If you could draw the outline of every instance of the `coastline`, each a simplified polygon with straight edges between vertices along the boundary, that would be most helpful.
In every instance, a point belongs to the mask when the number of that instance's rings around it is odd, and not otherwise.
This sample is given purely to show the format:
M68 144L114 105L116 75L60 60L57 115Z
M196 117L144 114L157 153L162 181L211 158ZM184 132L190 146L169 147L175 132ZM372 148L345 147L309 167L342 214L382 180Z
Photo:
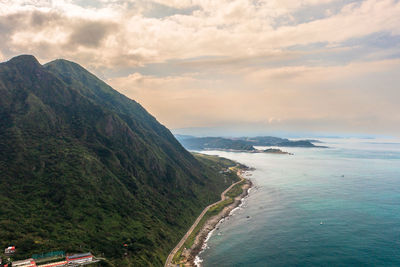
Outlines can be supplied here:
M238 176L244 181L245 181L241 188L243 190L241 194L235 197L233 202L222 209L218 214L208 218L197 235L193 244L190 249L185 249L182 253L182 257L185 258L184 265L190 267L201 266L201 260L198 255L205 249L205 245L207 241L211 236L213 231L217 228L218 224L231 215L231 212L237 208L241 205L243 200L248 194L253 185L250 179L243 177L244 170L238 170Z
M293 155L293 153L287 152L280 149L274 148L270 148L262 150L258 149L251 150L233 149L215 148L204 148L202 149L206 151L209 150L216 150L228 152L242 153L240 152L249 153L257 153L276 154L280 154L289 155Z

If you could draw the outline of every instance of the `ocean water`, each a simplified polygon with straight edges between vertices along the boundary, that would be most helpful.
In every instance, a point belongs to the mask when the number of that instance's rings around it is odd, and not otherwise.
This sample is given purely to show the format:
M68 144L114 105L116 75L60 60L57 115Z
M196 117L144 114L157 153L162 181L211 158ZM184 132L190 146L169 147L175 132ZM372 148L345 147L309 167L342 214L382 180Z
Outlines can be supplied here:
M211 151L203 152L236 160L256 169L250 177L255 186L245 200L242 208L234 212L233 216L223 222L213 233L207 243L208 248L201 253L202 265L206 267L213 266L400 266L400 141L390 140L326 139L324 145L331 147L327 149L309 148L283 148L295 155L258 154Z

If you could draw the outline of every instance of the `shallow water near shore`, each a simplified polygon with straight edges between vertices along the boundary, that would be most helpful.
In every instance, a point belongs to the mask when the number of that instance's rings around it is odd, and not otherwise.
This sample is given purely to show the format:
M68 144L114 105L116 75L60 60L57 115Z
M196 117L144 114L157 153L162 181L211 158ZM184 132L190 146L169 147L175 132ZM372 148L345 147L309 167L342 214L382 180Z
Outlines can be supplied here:
M387 266L400 265L400 142L383 140L325 139L328 149L308 148L283 148L294 155L240 153L216 151L204 151L203 153L218 155L238 161L256 169L250 177L255 185L242 208L237 210L215 230L207 243L208 248L200 254L203 266L347 266Z

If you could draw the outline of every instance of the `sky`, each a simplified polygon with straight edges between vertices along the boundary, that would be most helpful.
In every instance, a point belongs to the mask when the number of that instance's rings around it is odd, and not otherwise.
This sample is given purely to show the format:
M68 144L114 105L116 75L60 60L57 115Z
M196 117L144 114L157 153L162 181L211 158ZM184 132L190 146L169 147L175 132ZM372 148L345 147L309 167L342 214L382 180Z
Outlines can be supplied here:
M372 134L400 136L400 2L393 0L346 1L342 0L100 0L0 0L0 61L5 61L19 54L32 54L42 63L61 58L75 61L91 71L121 93L139 102L163 124L179 133L257 134L282 132Z

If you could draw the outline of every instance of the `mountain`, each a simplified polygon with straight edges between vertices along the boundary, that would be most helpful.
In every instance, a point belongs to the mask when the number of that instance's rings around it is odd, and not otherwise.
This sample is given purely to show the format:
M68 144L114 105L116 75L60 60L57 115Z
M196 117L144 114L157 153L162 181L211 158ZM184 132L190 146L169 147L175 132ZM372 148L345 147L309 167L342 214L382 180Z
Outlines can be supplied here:
M219 149L230 150L251 151L255 150L254 146L266 146L289 147L324 147L322 146L316 146L309 140L295 140L295 141L284 138L274 137L269 136L249 137L232 138L216 137L198 137L183 135L176 135L176 138L180 141L182 145L188 149L195 150Z
M218 137L187 137L185 138L177 137L180 142L188 149L198 150L209 149L222 149L237 150L250 151L255 150L253 146L247 142L242 140L235 140L226 138Z
M268 146L289 147L318 147L312 143L314 142L322 143L320 141L316 140L291 140L284 138L275 137L269 136L257 136L259 137L243 138L243 139L249 143L255 146ZM324 147L322 146L317 146L320 147Z
M22 55L0 65L0 246L16 245L18 253L15 258L24 258L36 253L59 250L70 252L90 251L107 259L107 263L112 266L162 266L167 255L204 207L218 199L221 192L238 177L225 177L217 172L224 166L197 159L182 147L166 127L162 125L139 104L119 93L76 63L60 59L41 65L33 56Z

